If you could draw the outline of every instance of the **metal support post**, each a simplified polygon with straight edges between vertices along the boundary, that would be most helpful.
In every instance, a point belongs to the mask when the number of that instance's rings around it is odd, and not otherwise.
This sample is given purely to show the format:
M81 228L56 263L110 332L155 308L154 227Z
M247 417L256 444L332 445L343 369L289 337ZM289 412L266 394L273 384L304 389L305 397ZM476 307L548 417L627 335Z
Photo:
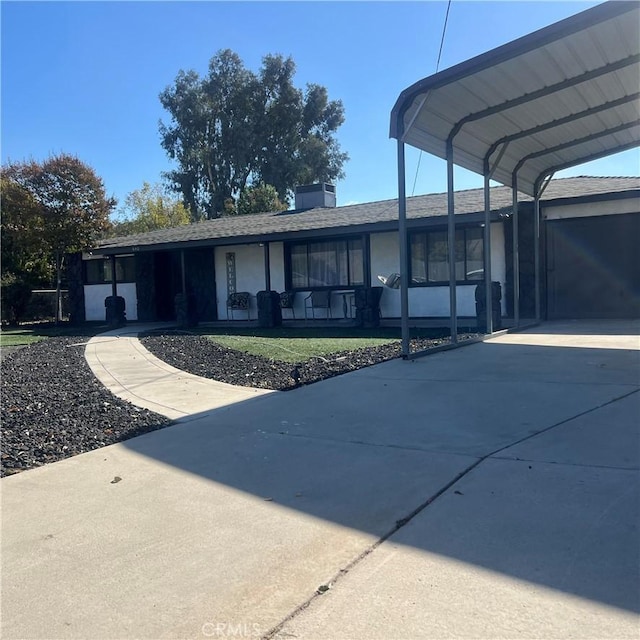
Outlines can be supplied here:
M406 220L406 188L404 143L398 138L397 152L398 172L398 195L399 217L399 243L400 277L401 319L402 354L405 358L409 356L410 349L408 295L408 238Z
M534 261L535 283L535 319L537 323L541 320L541 284L540 261L540 195L537 189L534 201Z
M451 343L456 344L458 340L457 332L457 299L455 250L454 185L453 145L450 138L447 142L446 154L447 166L447 195L448 217L448 248L449 270L450 315Z
M493 311L492 288L491 263L491 239L490 216L490 179L489 175L485 173L484 180L484 243L483 251L484 267L485 289L486 323L486 333L489 334L493 333Z
M514 175L512 186L512 236L513 264L513 293L514 315L514 324L517 329L520 325L520 287L519 264L519 227L518 204L517 177Z

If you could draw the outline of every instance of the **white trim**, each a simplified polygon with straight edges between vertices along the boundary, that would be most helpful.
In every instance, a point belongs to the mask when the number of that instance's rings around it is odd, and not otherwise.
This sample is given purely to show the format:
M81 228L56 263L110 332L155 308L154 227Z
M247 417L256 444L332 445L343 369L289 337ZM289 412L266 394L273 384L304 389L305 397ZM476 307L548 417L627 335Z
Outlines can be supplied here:
M542 214L542 219L547 220L577 218L610 215L615 215L640 212L640 198L626 198L614 200L573 204L568 204L557 206L549 206L545 207L543 202L541 202Z

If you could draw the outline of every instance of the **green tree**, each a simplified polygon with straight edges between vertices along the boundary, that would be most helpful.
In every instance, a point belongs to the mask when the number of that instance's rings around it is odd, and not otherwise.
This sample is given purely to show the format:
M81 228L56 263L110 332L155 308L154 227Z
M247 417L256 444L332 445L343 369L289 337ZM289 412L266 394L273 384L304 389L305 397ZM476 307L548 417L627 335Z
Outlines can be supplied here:
M291 58L267 55L258 74L247 70L236 53L225 49L211 59L207 76L201 79L194 71L181 71L173 84L160 93L160 102L172 117L169 124L160 123L161 144L178 168L166 174L172 188L180 193L194 220L218 217L233 208L229 206L230 199L236 202L247 185L263 183L273 185L281 202L286 204L297 184L319 181L332 181L343 176L342 168L349 156L341 152L335 133L345 119L341 101L329 101L326 88L309 84L304 92L293 85L295 64Z
M31 290L40 286L47 286L51 279L51 273L46 259L38 247L40 209L30 193L13 178L13 165L3 167L0 179L0 199L2 203L2 216L0 220L0 228L2 252L2 269L0 279L2 318L13 324L19 322L31 297Z
M254 186L250 186L245 188L240 195L237 205L237 214L242 215L270 212L275 212L282 211L287 209L287 205L280 200L274 186L260 183Z
M259 181L275 186L280 199L284 202L288 202L295 186L317 182L330 182L344 177L343 167L349 156L341 151L335 133L344 121L344 109L341 101L329 101L326 88L316 84L308 84L304 92L294 87L295 64L291 58L269 55L264 58L260 76L260 83L262 91L262 117L259 124L261 146L255 173Z
M11 220L22 218L21 224L27 235L27 243L22 250L36 260L44 258L56 273L57 306L56 321L60 319L60 293L65 254L90 248L107 229L109 212L115 205L115 200L106 197L102 181L90 167L68 153L51 157L42 163L33 161L11 164L3 169L3 176L7 178L7 187L12 195L8 202L3 202L3 218L8 212Z
M154 230L174 227L184 225L190 222L189 212L180 200L168 193L161 185L144 182L142 188L131 192L126 198L124 206L118 213L118 218L112 221L112 225L109 235L116 236L125 236Z
M16 164L3 167L0 182L0 195L2 206L2 215L0 222L2 253L2 273L18 275L21 279L29 281L33 286L45 286L51 281L51 273L41 247L40 236L42 232L42 220L41 209L31 193L21 185L15 176Z

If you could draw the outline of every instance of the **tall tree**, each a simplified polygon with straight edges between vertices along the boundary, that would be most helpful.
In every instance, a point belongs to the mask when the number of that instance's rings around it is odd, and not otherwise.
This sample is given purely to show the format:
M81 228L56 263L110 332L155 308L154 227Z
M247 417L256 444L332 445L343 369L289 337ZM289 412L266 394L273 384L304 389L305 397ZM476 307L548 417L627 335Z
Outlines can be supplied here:
M65 254L90 248L108 227L108 214L115 204L114 200L106 197L102 181L90 167L75 157L67 154L53 156L42 163L33 161L9 164L2 172L11 182L13 188L22 192L21 201L31 203L31 214L26 222L33 242L30 249L32 253L46 255L56 272L57 307L56 320L60 320L60 300L61 278Z
M116 236L124 236L188 224L190 220L189 212L182 203L159 184L151 184L144 182L142 188L134 191L127 195L124 206L119 212L119 218L113 221L109 235Z
M2 276L12 274L34 286L44 286L52 278L43 254L40 239L42 232L42 219L41 208L33 196L16 178L17 165L3 167L0 182L0 196L2 204L2 216L0 220L2 255Z
M341 101L329 101L326 88L311 83L304 92L294 86L295 64L292 58L273 55L265 56L259 74L247 70L236 53L225 49L211 59L207 76L201 79L194 71L180 72L174 83L160 94L160 101L172 118L169 124L160 123L162 143L170 158L176 161L178 168L166 174L173 189L180 193L194 220L217 217L235 208L229 205L230 199L236 202L247 185L269 184L274 186L281 201L286 204L297 184L319 181L332 181L343 176L343 166L349 156L341 152L335 133L344 121L344 110Z
M256 128L255 118L258 109L257 78L246 70L237 54L229 50L223 50L210 60L208 76L202 79L193 71L179 73L174 86L166 88L159 97L163 106L172 116L172 126L159 125L163 146L171 158L177 162L179 168L167 174L174 189L180 192L194 220L218 217L224 210L225 199L236 197L245 186L254 164L254 139Z
M282 211L287 209L287 205L280 200L274 186L262 183L256 184L258 185L246 187L242 192L239 197L236 210L239 215L243 215L267 212L275 212Z
M50 266L39 246L39 237L41 233L39 221L40 209L31 194L14 179L12 166L3 167L0 179L0 200L2 204L2 216L0 220L0 229L2 252L2 268L0 278L1 304L3 321L8 320L11 324L18 323L23 315L30 298L32 289L50 284L51 278Z

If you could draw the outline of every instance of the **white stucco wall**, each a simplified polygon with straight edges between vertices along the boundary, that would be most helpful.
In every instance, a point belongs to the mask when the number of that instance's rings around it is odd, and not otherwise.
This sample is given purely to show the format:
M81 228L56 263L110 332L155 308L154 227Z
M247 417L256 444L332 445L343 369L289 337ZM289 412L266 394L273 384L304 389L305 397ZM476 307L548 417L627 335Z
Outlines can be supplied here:
M105 321L106 317L106 312L104 303L105 298L112 295L112 286L110 282L109 284L84 285L85 309L85 316L87 321ZM135 283L117 283L117 294L125 298L125 309L126 319L134 321L138 319L137 312L137 293Z
M370 242L371 264L371 286L380 286L377 275L388 275L399 270L399 249L397 232L371 234ZM449 317L449 290L448 286L409 287L409 314L413 317ZM504 228L502 223L498 222L491 225L492 280L501 282L503 293L502 308L505 313L505 284L506 272L504 238ZM458 286L456 295L458 316L475 316L475 288L477 283ZM392 318L400 318L400 291L384 288L381 300L381 312L383 317Z
M250 308L251 319L257 318L256 293L265 289L265 277L264 248L258 244L245 244L237 245L220 246L215 248L215 264L218 318L222 320L227 318L226 300L228 296L226 254L235 253L236 285L236 292L245 292L251 293ZM284 256L283 243L270 243L269 249L270 255L271 289L277 291L284 291ZM245 318L246 314L239 312L234 312L235 319Z

